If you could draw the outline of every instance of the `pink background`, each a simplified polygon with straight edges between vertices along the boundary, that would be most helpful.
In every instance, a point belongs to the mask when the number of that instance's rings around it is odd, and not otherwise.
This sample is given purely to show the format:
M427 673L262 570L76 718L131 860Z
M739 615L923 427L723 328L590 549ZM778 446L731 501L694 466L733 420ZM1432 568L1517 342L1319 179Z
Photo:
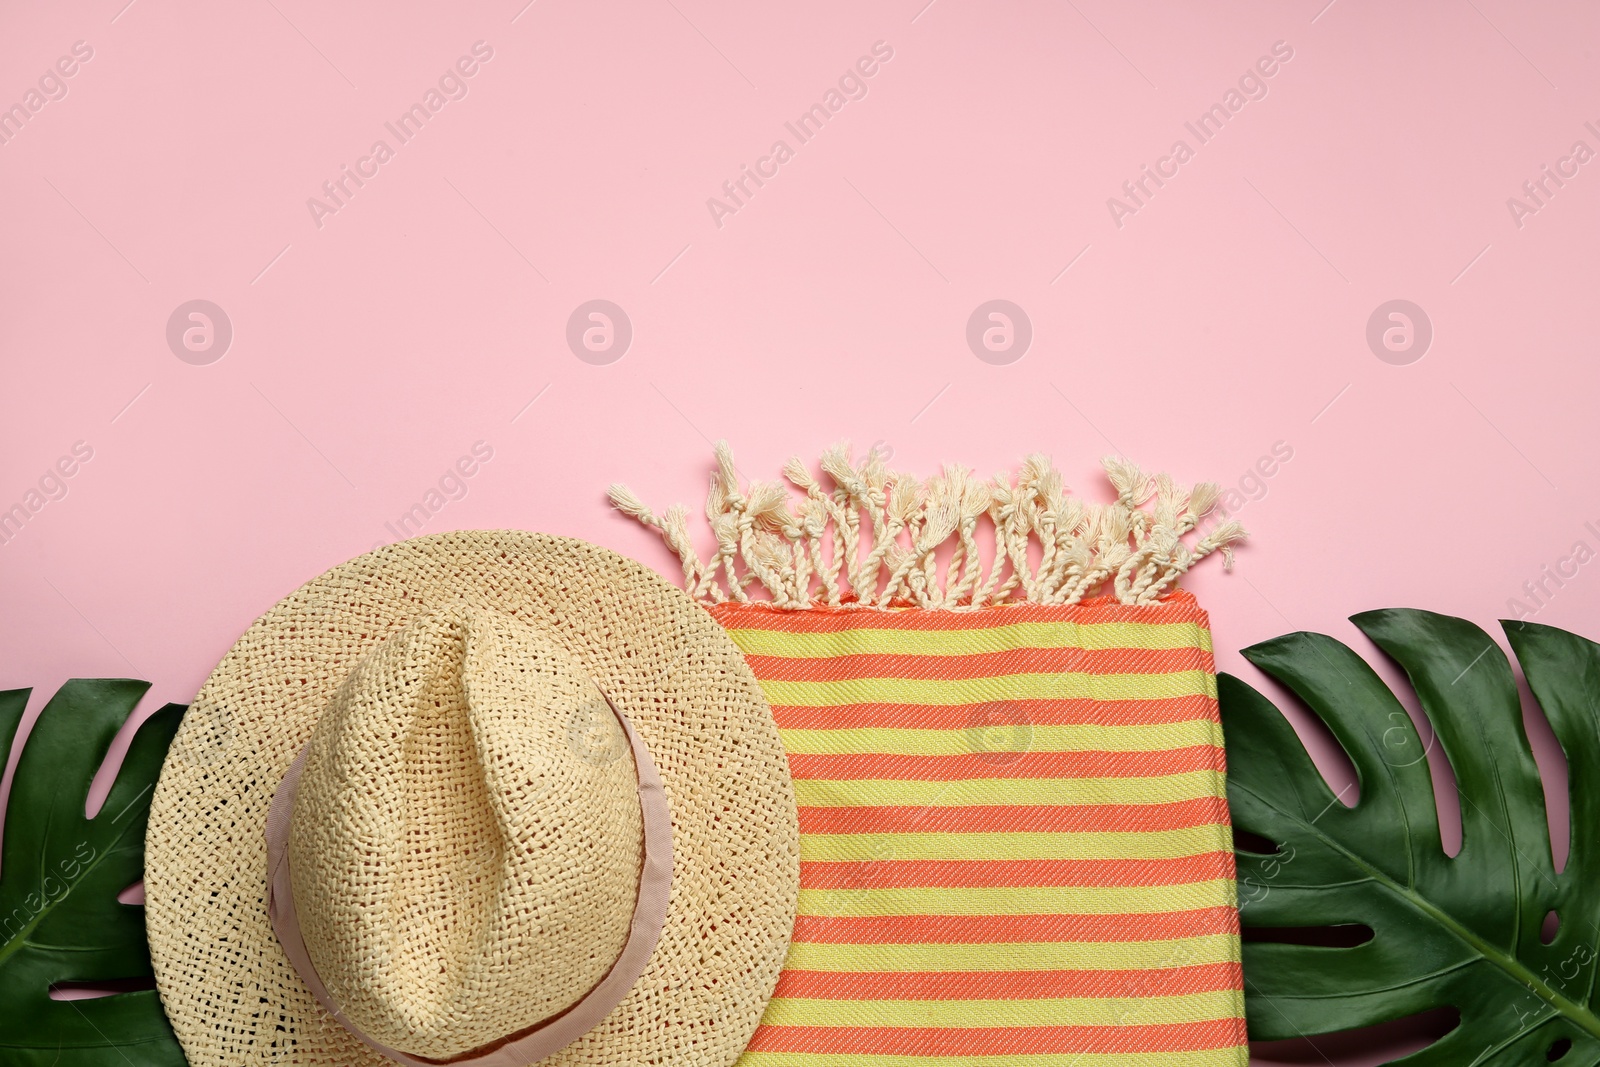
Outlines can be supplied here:
M90 5L10 5L0 24L0 103L19 102L80 40L92 51L0 148L0 194L11 207L0 276L6 417L0 425L0 509L19 503L78 441L93 453L0 549L0 686L35 686L34 708L68 676L131 675L155 681L148 706L187 699L252 618L313 574L370 548L480 440L494 453L421 530L514 526L587 538L676 572L658 541L605 506L604 486L622 479L653 504L701 501L713 438L732 441L743 472L763 478L841 438L891 447L895 466L924 473L949 460L990 472L1044 450L1091 496L1108 495L1095 460L1114 451L1188 481L1214 479L1252 496L1238 513L1254 535L1231 576L1210 565L1189 582L1213 615L1221 668L1259 679L1233 650L1292 629L1320 629L1372 652L1345 617L1378 606L1422 606L1492 625L1521 597L1538 620L1599 636L1600 563L1588 563L1536 605L1522 591L1582 542L1600 551L1600 474L1594 461L1593 245L1600 209L1600 162L1591 162L1519 219L1507 202L1581 140L1600 150L1600 11L1587 4L1304 2L982 5L949 0L761 6L690 0L414 5L115 1ZM564 339L569 314L592 298L620 304L634 329L627 352L607 366L579 360ZM1366 342L1368 316L1394 298L1415 302L1433 324L1432 346L1405 366L1380 360ZM964 338L971 311L995 297L1025 309L1032 346L1007 366L980 361ZM168 316L195 298L221 306L234 334L222 359L195 366L168 348ZM892 53L821 131L803 145L787 128L881 40ZM481 40L493 52L409 142L385 130ZM1292 53L1210 141L1185 129L1276 44ZM315 219L306 202L383 138L395 152L338 210ZM1115 219L1107 201L1183 138L1195 153L1134 211ZM781 138L794 155L720 221L706 203ZM1264 479L1250 473L1281 441L1294 455ZM1560 751L1541 743L1560 793Z

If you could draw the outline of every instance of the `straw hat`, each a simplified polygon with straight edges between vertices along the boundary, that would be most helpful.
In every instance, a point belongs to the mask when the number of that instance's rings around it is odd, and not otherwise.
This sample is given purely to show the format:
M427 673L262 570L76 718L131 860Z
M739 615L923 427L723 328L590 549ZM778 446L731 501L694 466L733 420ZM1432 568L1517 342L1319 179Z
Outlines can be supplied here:
M284 599L246 632L205 683L174 740L153 798L146 845L146 919L159 994L191 1065L350 1064L731 1064L745 1048L777 981L793 925L798 889L798 827L792 786L772 716L743 658L719 626L683 592L635 562L580 541L512 531L439 534L389 546L336 567Z

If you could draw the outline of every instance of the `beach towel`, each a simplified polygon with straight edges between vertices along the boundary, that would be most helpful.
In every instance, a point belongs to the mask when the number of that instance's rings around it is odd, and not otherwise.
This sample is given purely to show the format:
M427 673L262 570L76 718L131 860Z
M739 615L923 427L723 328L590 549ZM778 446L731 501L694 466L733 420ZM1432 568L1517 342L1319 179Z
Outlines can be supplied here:
M729 453L721 446L707 510L717 546L706 563L695 553L683 508L656 515L620 486L612 500L659 531L679 554L686 583L743 650L771 705L794 777L800 819L801 893L793 940L773 998L741 1062L744 1067L1167 1067L1233 1067L1247 1062L1234 866L1208 616L1176 580L1196 562L1244 536L1236 523L1208 519L1215 488L1184 489L1120 461L1106 461L1117 500L1097 505L1068 494L1050 462L1034 456L1015 475L983 480L956 466L925 482L891 472L874 452L857 466L843 447L824 454L821 478L793 460L784 472L803 497L771 482L742 486Z

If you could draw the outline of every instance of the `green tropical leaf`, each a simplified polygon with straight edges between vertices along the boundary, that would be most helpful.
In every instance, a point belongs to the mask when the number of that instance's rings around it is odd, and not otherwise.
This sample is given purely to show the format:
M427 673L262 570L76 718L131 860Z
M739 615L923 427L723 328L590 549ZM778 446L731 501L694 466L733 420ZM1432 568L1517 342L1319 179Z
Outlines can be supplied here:
M116 895L142 877L145 828L151 793L184 707L169 703L140 727L105 803L92 821L84 816L89 786L113 739L150 684L128 679L68 680L45 706L22 750L9 797L0 867L0 1062L17 1067L182 1067L186 1062L152 987L77 1002L50 999L51 986L64 983L109 984L152 976L142 908L121 904ZM0 765L8 758L31 690L0 691Z
M1425 748L1402 704L1358 654L1329 636L1294 633L1245 649L1245 658L1285 685L1320 717L1354 763L1360 799L1350 808L1326 785L1288 721L1266 697L1236 677L1221 675L1219 688L1229 767L1228 794L1235 828L1276 845L1273 853L1238 847L1241 917L1247 928L1369 927L1371 939L1350 947L1249 940L1243 947L1249 1033L1256 1040L1288 1039L1369 1026L1444 1007L1459 1010L1460 1024L1426 1048L1393 1062L1420 1067L1506 1067L1559 1060L1565 1067L1600 1065L1600 1001L1596 983L1600 928L1600 645L1557 628L1504 622L1506 636L1570 764L1571 850L1563 872L1552 861L1542 784L1524 728L1517 686L1508 659L1482 629L1461 619L1415 610L1384 610L1357 615L1351 620L1406 672L1458 780L1463 846L1454 858L1444 853ZM1547 945L1540 930L1553 910L1560 927Z

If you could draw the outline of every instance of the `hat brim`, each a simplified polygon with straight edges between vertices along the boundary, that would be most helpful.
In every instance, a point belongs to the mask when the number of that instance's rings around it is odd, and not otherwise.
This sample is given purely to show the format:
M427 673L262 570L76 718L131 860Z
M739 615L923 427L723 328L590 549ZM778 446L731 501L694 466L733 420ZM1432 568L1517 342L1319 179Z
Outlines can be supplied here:
M344 677L366 653L421 612L462 599L537 624L578 661L628 716L657 763L672 808L673 886L662 936L641 979L601 1024L544 1063L732 1063L745 1048L778 979L792 931L799 887L798 828L793 789L776 726L755 678L724 630L683 592L637 562L582 541L515 531L471 531L434 535L391 545L337 566L285 598L253 624L205 682L175 737L153 796L146 841L146 920L156 981L167 1014L191 1064L322 1063L379 1067L389 1063L322 1011L283 953L268 921L265 822L273 793Z

